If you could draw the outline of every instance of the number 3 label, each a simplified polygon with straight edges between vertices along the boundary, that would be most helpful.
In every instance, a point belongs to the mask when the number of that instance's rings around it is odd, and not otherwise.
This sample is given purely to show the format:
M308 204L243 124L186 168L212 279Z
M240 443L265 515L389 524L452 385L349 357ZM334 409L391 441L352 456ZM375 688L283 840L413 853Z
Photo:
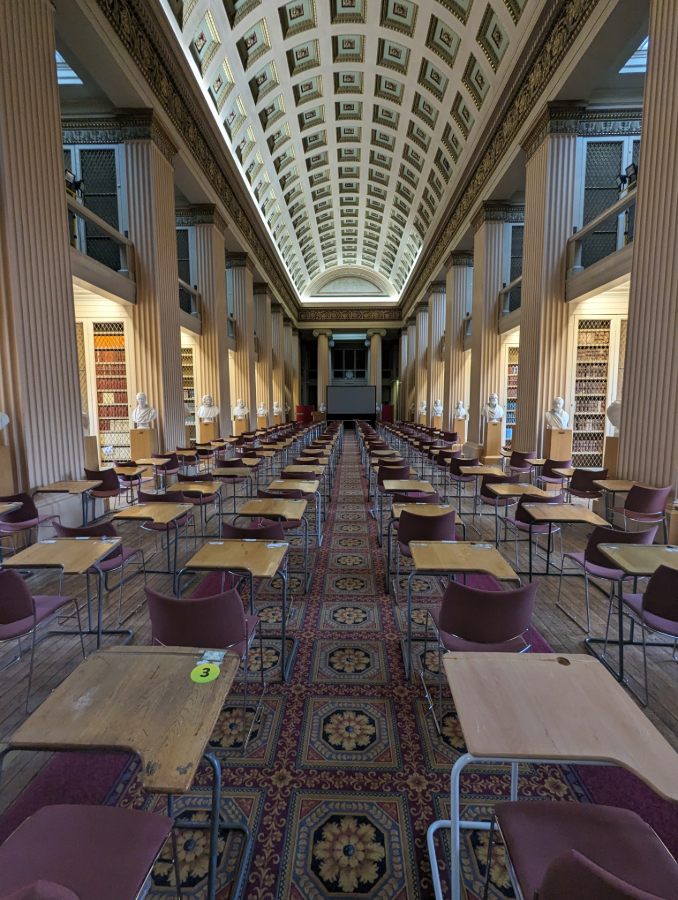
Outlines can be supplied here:
M220 670L218 666L213 664L200 664L193 668L190 675L192 681L198 683L207 683L213 681L218 677Z

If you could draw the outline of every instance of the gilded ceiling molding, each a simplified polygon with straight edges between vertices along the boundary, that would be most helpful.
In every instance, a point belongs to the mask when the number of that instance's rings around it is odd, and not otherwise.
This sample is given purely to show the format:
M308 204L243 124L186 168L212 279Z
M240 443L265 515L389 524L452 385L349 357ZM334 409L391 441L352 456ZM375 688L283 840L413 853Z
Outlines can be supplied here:
M298 315L299 322L360 322L377 321L399 322L401 317L400 310L397 306L386 308L370 308L348 309L324 308L315 307L311 308L303 308Z
M78 117L62 116L62 136L64 144L88 144L121 143L137 140L152 140L170 163L179 151L156 114L152 109L134 109L130 110L119 110L113 115Z
M474 263L474 256L472 252L452 251L443 266L448 270L454 267L473 267Z
M271 283L296 315L299 305L296 296L290 292L289 286L280 275L276 264L249 219L229 180L229 175L218 161L216 149L203 112L196 104L186 78L164 43L164 37L155 23L151 21L146 0L95 0L98 6L106 17L116 35L132 58L164 110L187 145L244 238L248 243Z
M196 205L177 211L176 218L176 227L190 227L200 225L214 225L222 235L225 235L227 228L227 223L214 204L205 204L203 205Z
M560 134L578 135L583 137L600 136L616 136L639 135L641 131L642 117L642 109L635 108L623 109L586 109L583 101L561 103L556 101L547 103L543 110L521 142L521 146L529 160L543 142L549 135Z
M485 149L469 174L457 200L453 202L432 244L426 260L422 260L418 273L412 278L402 302L405 309L422 293L440 267L448 248L482 193L484 187L520 131L600 0L566 0L562 5L558 4L556 17L540 37L533 56L529 60L491 134Z
M484 224L488 222L495 222L517 224L522 224L524 221L524 204L512 204L505 201L490 200L482 202L479 209L473 217L471 222L472 226L476 231Z

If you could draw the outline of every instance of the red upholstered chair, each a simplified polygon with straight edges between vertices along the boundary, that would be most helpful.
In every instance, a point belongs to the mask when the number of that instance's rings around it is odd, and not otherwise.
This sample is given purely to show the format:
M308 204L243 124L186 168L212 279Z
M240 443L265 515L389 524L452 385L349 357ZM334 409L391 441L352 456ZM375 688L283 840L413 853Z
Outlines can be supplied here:
M162 594L149 587L145 587L151 622L153 643L176 647L197 647L203 649L232 650L244 666L243 739L242 753L244 754L251 732L261 713L265 688L263 642L261 626L257 615L246 615L240 595L234 588L210 597L194 598L178 598ZM259 632L260 666L262 694L246 735L249 672L249 653L258 628Z
M516 568L518 568L518 532L529 534L531 518L523 508L525 504L540 504L546 502L552 504L564 503L564 494L554 495L546 501L541 495L523 494L519 499L514 514L505 516L504 524L512 529L514 533ZM556 533L560 533L560 546L561 560L563 555L562 546L562 532L560 526L554 523L532 524L532 534L535 539L535 550L538 550L538 537L546 534L548 541Z
M541 900L668 900L678 896L678 865L654 830L632 811L589 803L550 802L542 803L519 801L496 803L489 836L484 899L488 894L495 829L503 840L508 870L516 896Z
M669 496L672 490L672 486L661 488L656 488L637 485L633 485L627 495L623 507L614 507L612 513L623 517L624 528L626 529L629 520L645 524L661 523L663 526L664 542L668 544L668 538L665 507Z
M602 489L596 486L593 482L597 480L602 480L607 479L608 469L585 469L575 468L574 472L570 481L568 489L569 494L588 501L601 498L603 494Z
M13 536L18 533L28 532L28 543L31 544L31 532L35 527L36 541L38 537L39 527L49 522L60 521L60 515L40 515L30 494L26 492L21 492L13 495L0 496L0 502L18 502L22 504L20 508L0 516L0 540L5 537L11 538L13 551L16 552Z
M143 484L153 483L155 478L151 475L146 475L142 473L136 475L129 475L121 474L117 475L120 485L127 493L127 502L134 503L134 488L140 489ZM131 460L117 460L115 464L117 468L127 467L132 468L136 467L136 462Z
M22 822L0 847L0 896L5 900L118 900L134 900L139 897L166 840L170 835L174 821L166 815L113 806L53 805L43 807Z
M141 558L140 569L144 575L144 582L146 582L146 573L143 549L139 547L125 547L121 543L98 563L98 569L104 573L105 580L104 584L108 593L116 588L110 588L108 582L108 576L110 572L116 571L120 572L118 611L118 621L120 625L138 610L139 606L123 620L122 615L122 606L124 578L124 569L128 562L139 554ZM70 527L59 524L55 525L56 532L59 537L71 538L80 537L120 537L119 533L111 521L84 527ZM87 594L89 607L89 577L99 575L97 568L90 568L87 573Z
M204 537L204 525L212 519L218 513L220 505L220 500L218 492L207 495L190 489L190 484L198 482L213 481L208 471L197 475L187 475L180 473L177 474L178 483L181 483L185 485L181 492L185 501L193 506L198 506L200 511L201 531L201 536ZM205 507L211 504L215 507L212 516L208 517Z
M109 500L117 497L119 506L119 498L122 493L119 480L113 468L99 470L93 470L85 469L85 478L89 481L100 481L101 483L97 488L93 489L89 492L89 497L92 501L92 519L96 518L96 499ZM107 505L104 502L104 511Z
M164 454L151 453L151 458L156 459L167 459L168 461L162 465L154 466L155 471L163 476L163 483L165 487L169 486L169 477L176 474L180 471L181 463L175 452L169 452Z
M171 542L171 533L176 533L175 524L179 528L184 528L188 539L188 525L193 524L195 546L197 550L197 535L193 513L189 511L174 522L170 523L157 523L150 521L143 522L139 528L157 533L165 534L168 542L167 547ZM185 504L186 500L181 492L162 493L154 494L138 491L138 503L154 503L165 502L175 504ZM161 548L164 548L161 536Z
M480 465L480 458L465 459L454 457L450 459L449 469L451 482L457 485L457 500L461 504L462 494L462 485L468 483L475 483L476 475L466 475L461 472L461 467L475 467ZM461 505L458 510L461 512Z
M411 541L456 541L456 511L451 507L449 512L440 515L428 516L418 515L413 512L403 510L400 516L396 545L396 601L398 597L400 578L400 556L411 558L412 554L409 545Z
M647 530L638 532L621 531L611 527L595 526L591 534L584 552L568 552L564 554L560 580L557 604L571 619L579 624L577 618L571 614L560 605L560 595L562 587L563 568L565 559L569 559L582 569L585 582L585 591L587 622L586 633L590 632L590 615L588 581L589 577L610 582L610 604L612 604L615 587L623 575L622 571L614 568L607 557L597 548L599 543L652 545L657 531L657 524Z
M33 595L19 573L13 569L0 570L0 643L16 639L19 644L19 654L3 667L3 669L22 658L22 652L20 638L31 635L31 654L25 712L29 711L30 694L33 675L37 627L72 602L75 605L83 657L86 657L77 601L74 597L62 596Z
M185 448L177 447L177 455L181 461L184 469L195 467L197 472L198 458L198 453L191 448ZM182 453L181 457L178 456L179 451ZM189 454L191 455L184 455Z
M509 471L513 474L517 474L521 475L526 474L531 477L532 467L527 460L536 458L536 451L524 452L513 451L509 461Z
M520 480L520 473L516 473L511 475L497 475L487 474L482 476L478 495L478 499L482 505L489 506L494 510L501 509L506 509L510 506L516 505L518 501L516 497L498 497L489 490L489 486L495 484L518 484ZM480 516L484 515L481 511Z
M539 480L542 489L548 490L549 485L557 485L561 491L565 480L563 476L554 472L555 469L564 469L572 467L572 458L565 460L557 460L547 459L543 467Z
M238 485L247 483L247 492L251 495L251 482L249 474L238 474L238 470L248 472L248 467L238 458L233 458L223 462L219 469L225 469L229 470L229 475L219 475L217 480L227 485L232 485L233 489L233 495L234 515L237 511L236 504L236 497ZM233 474L230 474L230 470L233 470Z
M438 714L436 725L439 731L442 718L442 698L443 676L442 655L444 651L493 652L510 652L521 653L531 650L531 619L538 582L534 581L514 590L503 591L497 583L495 590L480 590L450 580L443 596L440 609L429 611L438 645ZM433 703L426 686L425 671L422 667L421 675L432 712ZM424 660L427 659L427 641L428 627L424 635Z

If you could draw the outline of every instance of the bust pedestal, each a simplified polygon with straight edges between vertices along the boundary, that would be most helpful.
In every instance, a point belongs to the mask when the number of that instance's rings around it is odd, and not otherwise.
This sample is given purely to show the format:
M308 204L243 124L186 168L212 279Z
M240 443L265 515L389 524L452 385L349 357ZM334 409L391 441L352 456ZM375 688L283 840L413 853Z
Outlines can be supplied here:
M453 421L453 426L452 430L459 435L459 442L463 445L467 443L468 420L465 418L455 418Z
M316 411L312 411L312 418L314 423L321 422L326 420L326 414L322 412Z
M257 416L257 425L258 429L264 429L268 427L268 416Z
M503 427L503 422L488 422L485 426L485 440L483 452L482 463L489 466L501 464L501 454Z
M236 437L240 437L243 431L249 431L249 428L247 426L247 419L233 419L233 433Z
M136 428L130 430L130 452L132 460L150 458L153 453L158 453L158 433L156 428L142 429Z
M212 422L210 423L199 421L196 424L196 441L199 443L207 443L215 439L217 435L216 423Z
M543 452L544 458L558 460L566 460L572 458L572 429L551 429L547 428L544 433Z
M604 440L603 459L602 463L603 467L608 469L607 479L616 479L617 475L617 461L619 441L619 437L615 436L606 436Z
M281 415L279 414L275 414L274 417L274 424L278 427L281 423Z
M427 423L427 418L426 414L419 414L417 419L418 423L422 425L426 425Z
M11 447L7 445L0 445L0 495L6 496L16 494L12 466L12 454ZM96 468L99 468L98 462Z
M432 427L438 430L442 430L442 421L443 417L434 415L432 419Z

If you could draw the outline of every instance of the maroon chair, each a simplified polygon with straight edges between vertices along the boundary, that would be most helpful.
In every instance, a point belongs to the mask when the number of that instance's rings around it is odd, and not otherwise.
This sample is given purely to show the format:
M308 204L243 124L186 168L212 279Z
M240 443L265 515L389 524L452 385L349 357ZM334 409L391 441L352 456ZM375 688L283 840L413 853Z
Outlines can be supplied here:
M622 577L628 579L621 570L615 569L608 558L598 549L598 543L652 545L658 526L655 525L648 530L637 532L620 531L612 527L595 526L590 536L584 552L566 552L563 557L558 596L556 604L574 621L579 624L578 619L561 606L560 601L564 564L566 558L571 559L584 573L587 620L586 632L590 633L590 615L588 581L589 577L610 582L610 605L613 600L615 587Z
M637 485L633 485L628 493L623 507L613 507L612 512L623 517L625 531L629 520L644 524L663 524L664 542L668 543L667 523L665 507L673 487L669 486L664 488L656 488Z
M421 676L428 701L439 733L442 715L443 674L442 657L443 651L468 652L507 652L522 653L530 650L532 613L538 580L513 590L505 591L497 584L492 590L481 590L450 580L443 596L441 606L436 610L429 610L428 614L432 621L438 647L438 718L434 714L433 702L425 682L425 667L422 667ZM424 633L424 661L427 657L428 626Z
M542 489L548 489L548 485L558 485L562 492L565 477L554 472L555 469L564 469L572 467L572 458L565 460L557 460L547 459L543 467L539 479Z
M0 502L7 502L11 503L18 502L22 504L20 508L0 516L0 540L4 537L11 537L13 552L17 552L14 544L13 535L23 532L28 532L28 544L31 544L31 530L35 528L37 541L39 527L47 522L60 521L60 515L40 515L31 495L25 491L12 495L0 496Z
M603 494L602 489L595 485L593 481L606 479L608 474L608 469L585 469L575 468L574 472L570 481L568 489L569 494L588 501L601 498Z
M141 569L144 575L144 580L146 584L146 575L144 553L142 547L125 547L121 543L99 562L96 568L91 568L86 572L88 610L90 606L90 597L89 576L99 576L99 571L104 573L104 585L107 592L111 592L116 587L110 588L108 582L109 572L120 571L118 613L118 622L122 624L140 609L141 604L123 620L122 614L123 586L125 582L124 575L124 569L128 562L140 553L141 557ZM121 537L112 522L106 522L84 527L70 527L59 524L55 525L57 536L66 538L87 537Z
M531 518L523 508L526 503L530 505L543 503L556 504L564 503L564 494L554 495L547 500L540 495L524 494L519 498L514 515L507 515L504 521L505 527L510 526L514 533L516 568L518 568L518 532L530 533ZM532 524L532 534L535 539L535 550L538 550L538 536L547 535L550 543L552 535L560 533L560 547L561 561L563 556L561 527L553 522L543 524Z
M525 452L513 451L509 460L509 471L512 473L517 473L520 475L527 474L531 480L532 467L529 463L528 460L536 458L536 451Z
M191 483L208 482L213 482L207 471L206 473L194 475L177 474L177 483L185 484L186 486L181 492L185 501L193 506L198 506L200 511L201 531L201 537L204 537L204 526L216 515L218 515L221 505L219 493L204 494L199 491L193 491L189 488ZM212 516L208 516L205 507L212 504L216 507Z
M127 501L133 504L134 500L133 492L136 485L138 490L145 483L154 483L154 476L146 476L142 473L135 475L117 474L120 486L127 492ZM120 468L127 467L132 468L136 467L136 462L131 460L117 460L115 464L116 468Z
M459 436L457 432L443 431L442 435L442 439L445 443L454 444L459 442Z
M234 515L237 511L236 502L237 486L243 484L247 483L247 489L248 495L251 495L251 481L248 474L238 475L236 470L242 470L249 471L249 469L240 458L234 458L226 461L221 465L220 469L234 470L232 475L218 475L217 480L227 485L232 485L233 489L233 493Z
M161 534L161 549L165 549L162 542L162 534L166 534L168 555L172 531L178 536L178 529L184 527L186 532L186 539L188 539L188 526L190 522L193 526L195 546L197 550L197 532L195 526L195 519L192 512L188 512L171 523L157 523L150 521L141 522L141 529ZM186 501L182 492L161 493L153 494L140 491L138 493L138 503L155 503L164 502L183 505Z
M185 469L195 467L197 472L198 458L198 453L192 449L194 448L187 448L177 447L177 457L180 451L181 453L181 457L182 467Z
M70 603L75 604L83 658L86 656L78 606L76 598L64 596L33 595L19 573L13 569L0 569L0 643L17 639L19 646L19 654L3 667L1 671L22 658L21 637L32 636L31 653L25 711L28 713L31 687L33 674L37 627Z
M174 820L166 815L107 805L52 805L43 807L24 820L0 847L0 895L7 900L38 900L133 900L140 896L166 840L171 834Z
M678 896L678 865L654 830L633 811L588 803L548 802L544 803L519 801L496 803L490 828L484 897L488 897L495 829L503 840L507 865L515 896L543 900L668 900Z
M263 638L261 625L257 616L245 614L242 600L237 591L232 589L213 596L197 598L178 598L162 594L149 587L145 588L152 628L152 642L171 647L195 647L203 649L230 650L236 654L244 667L243 738L242 753L244 753L252 731L260 716L265 692ZM262 692L246 737L249 660L249 653L258 628L259 634L261 681Z
M451 507L449 511L440 515L426 516L416 514L407 510L403 510L400 516L396 545L396 599L397 601L400 582L400 556L411 558L412 554L409 545L411 541L429 542L434 541L456 541L456 511Z
M112 498L119 498L122 492L119 480L113 468L99 470L93 470L85 469L85 478L89 481L98 481L102 483L99 486L89 491L89 496L87 500L87 506L90 498L92 501L92 519L96 518L96 499L109 500ZM90 519L86 513L86 522ZM106 505L104 503L104 515Z
M482 505L490 506L495 511L494 515L498 515L498 510L502 508L505 510L510 506L517 505L518 498L512 497L500 497L492 493L489 489L490 485L497 484L518 484L520 480L520 473L516 473L511 475L497 475L487 474L482 476L478 495L478 499ZM498 546L499 533L500 529L498 527L496 537ZM504 527L506 537L506 523ZM482 517L483 513L478 514Z
M167 459L168 461L162 465L154 466L156 473L160 473L163 478L163 482L165 489L169 484L168 478L179 473L181 467L181 463L175 452L164 453L166 454L151 453L151 459Z
M466 475L461 472L461 467L475 467L480 465L480 458L465 459L455 457L450 459L450 479L452 483L457 485L457 501L461 504L462 494L462 484L475 482L476 475ZM458 511L461 512L461 505Z

